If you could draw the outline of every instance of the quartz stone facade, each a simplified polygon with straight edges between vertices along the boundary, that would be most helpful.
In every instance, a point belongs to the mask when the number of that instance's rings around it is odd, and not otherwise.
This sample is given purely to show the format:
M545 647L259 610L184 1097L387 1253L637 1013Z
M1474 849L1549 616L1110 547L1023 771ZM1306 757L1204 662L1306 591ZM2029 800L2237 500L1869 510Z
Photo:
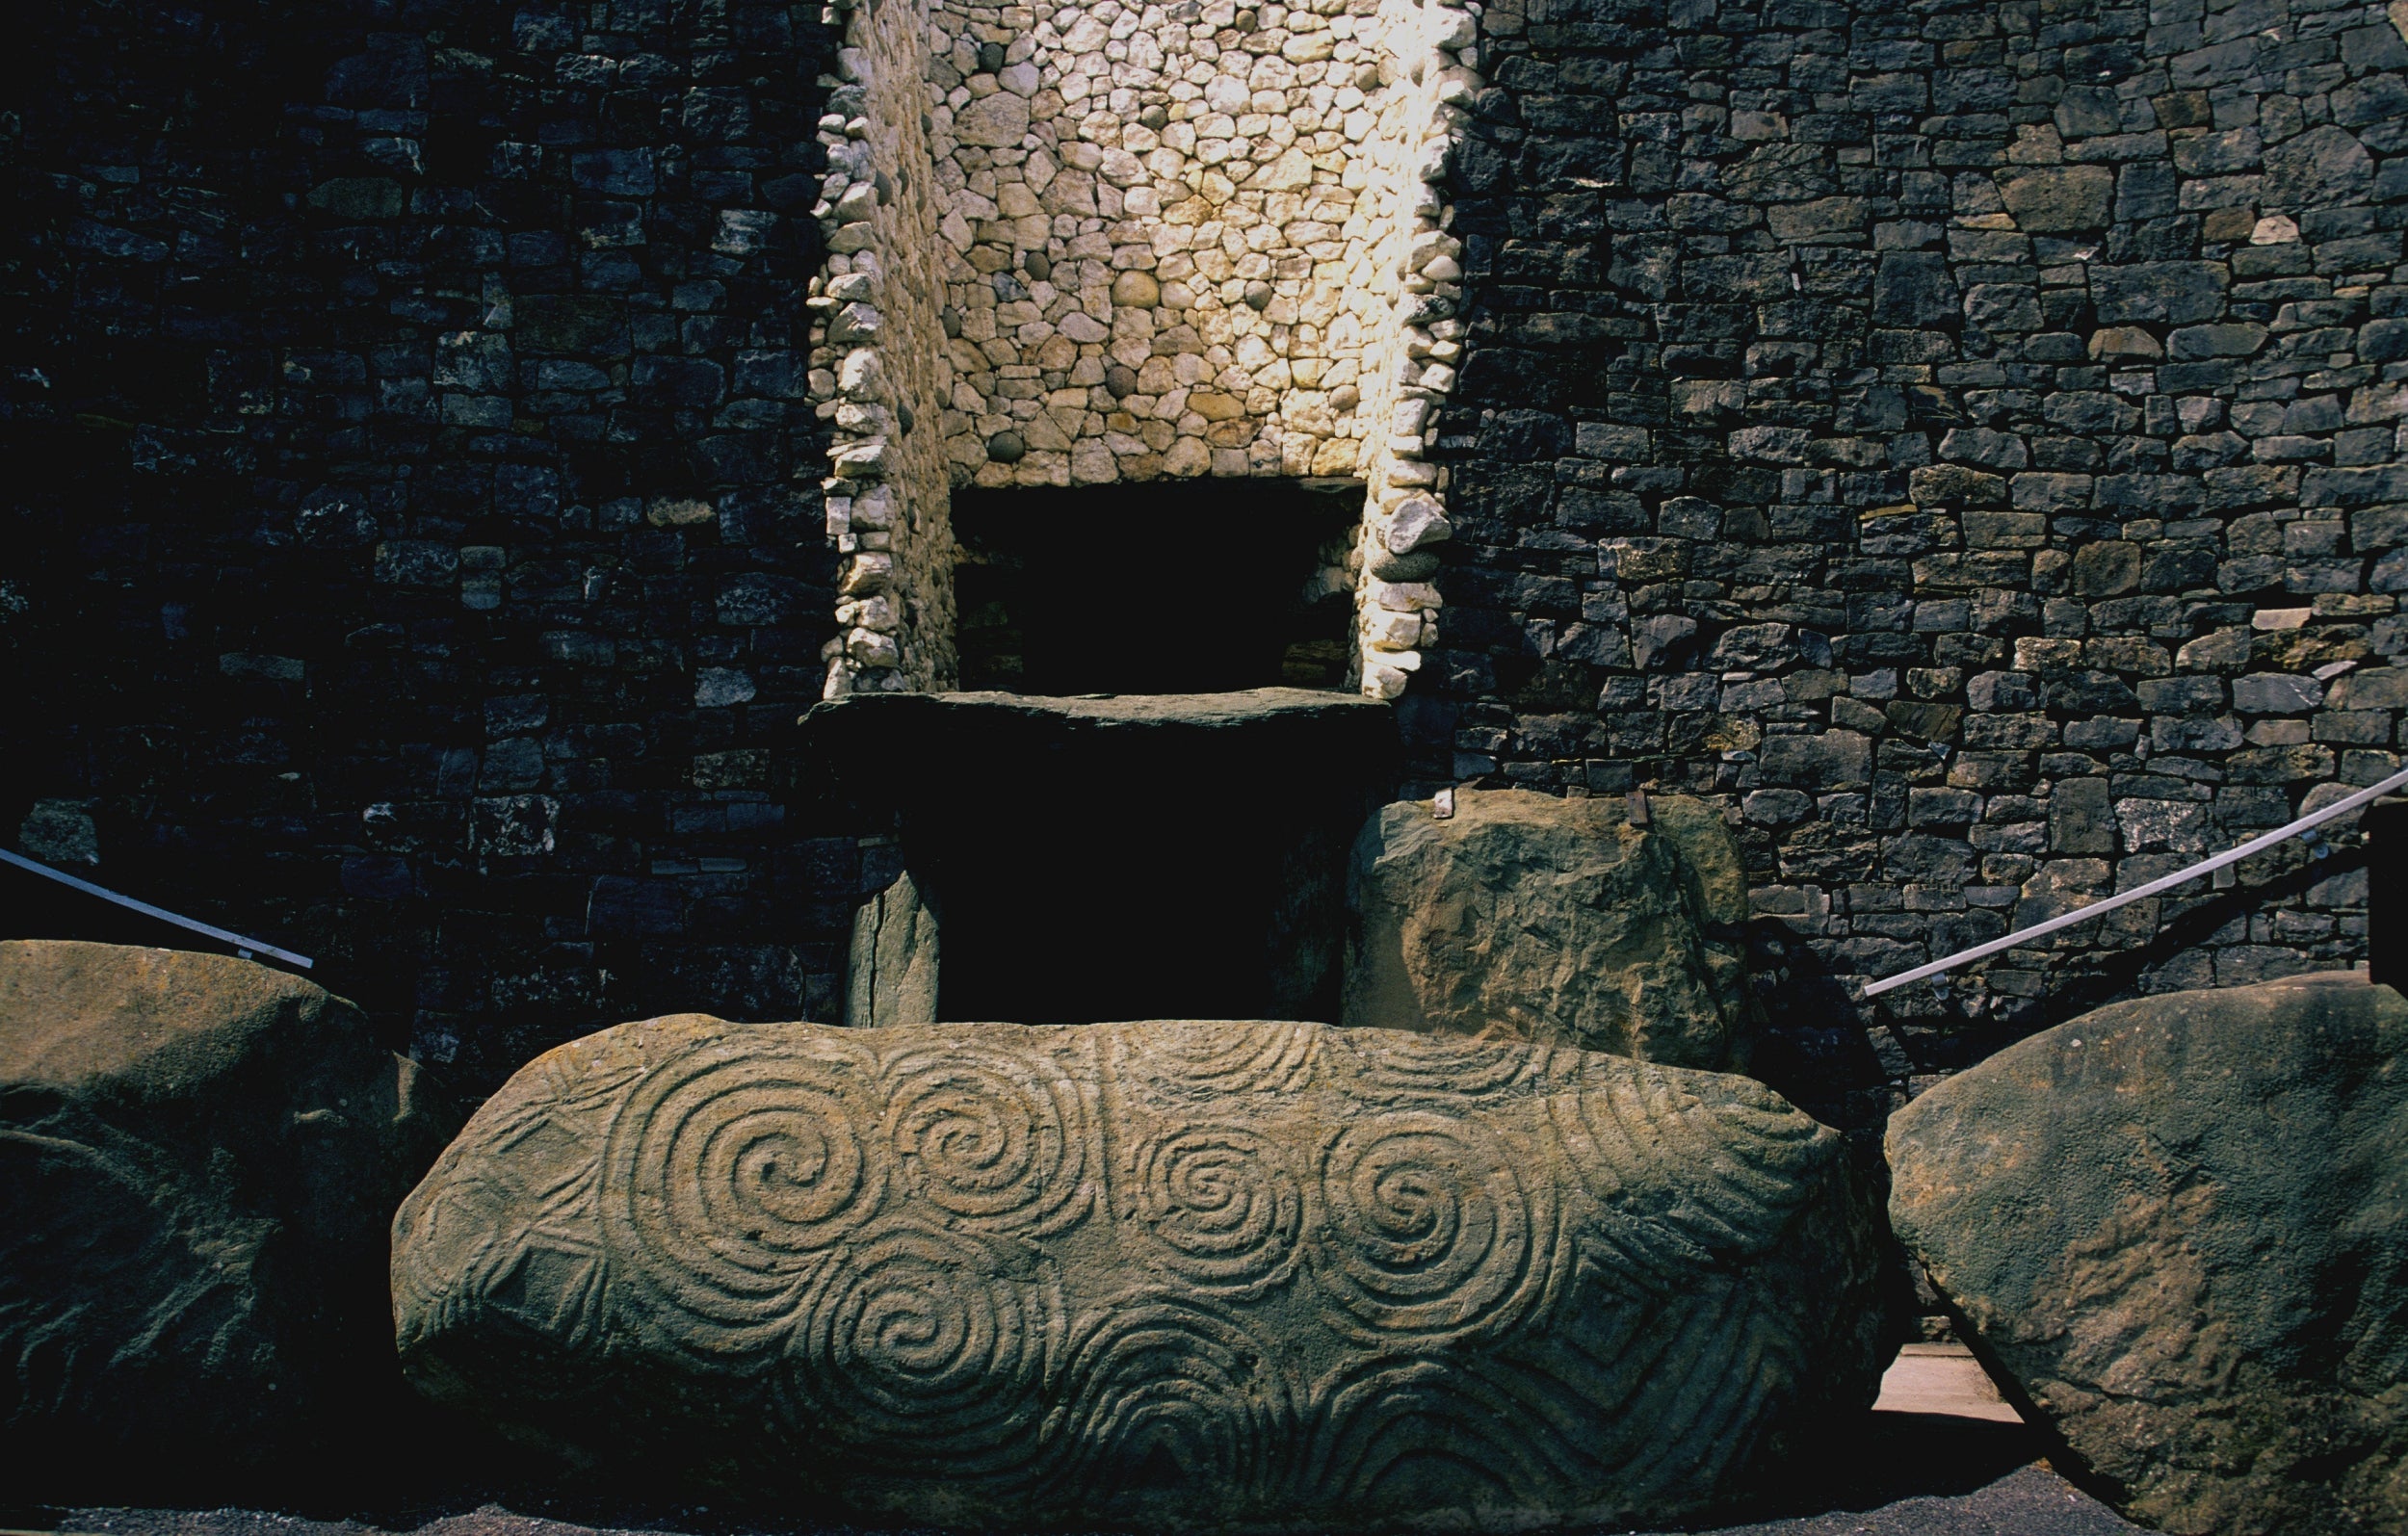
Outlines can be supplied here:
M1424 458L1459 349L1460 244L1446 231L1446 154L1480 79L1474 14L1431 0L1318 0L1307 6L1012 5L878 0L826 13L847 29L822 133L830 163L818 211L832 255L811 301L825 319L812 359L813 397L836 425L828 528L846 560L828 695L951 681L949 485L1040 486L1213 476L1360 477L1369 486L1363 537L1328 580L1358 586L1361 686L1395 698L1435 630L1434 559L1416 555L1445 534L1438 471Z

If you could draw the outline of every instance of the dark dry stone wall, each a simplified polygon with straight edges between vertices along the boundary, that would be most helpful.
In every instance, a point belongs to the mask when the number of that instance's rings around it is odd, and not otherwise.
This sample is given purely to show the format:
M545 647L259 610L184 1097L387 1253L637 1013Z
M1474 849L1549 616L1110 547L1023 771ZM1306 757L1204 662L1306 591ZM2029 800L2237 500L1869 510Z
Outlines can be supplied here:
M2395 770L2408 634L2394 594L2408 587L2408 45L2381 6L2292 0L1936 4L1502 0L1484 18L1487 90L1453 165L1471 329L1444 451L1457 533L1430 672L1454 752L1425 771L1598 794L1644 782L1717 795L1741 816L1768 985L1790 1047L1840 1060L1856 1043L1839 977L1884 976L2175 869ZM1865 1011L1875 1052L1853 1077L1873 1101L2122 990L2232 984L2364 956L2363 858L2316 861L2296 845L2242 867L2237 889L2154 902Z
M1822 1114L1870 1123L1899 1091L2119 992L2234 982L2364 955L2363 857L2293 846L2244 867L2235 887L2154 905L1862 1011L1845 988L2173 868L2392 770L2408 683L2408 514L2407 43L2379 5L1828 4L1502 0L1481 14L1481 74L1446 187L1464 249L1460 381L1434 446L1453 520L1436 639L1401 706L1413 779L1617 794L1636 784L1706 795L1739 818L1755 889L1760 980L1780 1026L1766 1069ZM818 691L836 602L819 490L827 439L804 401L823 90L836 36L816 5L215 0L184 9L48 1L20 25L6 155L6 534L0 611L15 785L0 818L92 816L103 880L324 957L320 976L429 1055L489 1086L540 1045L647 1011L834 1019L850 909L895 863L779 774L778 737Z
M813 463L824 450L804 396L805 284L821 258L807 204L817 195L819 76L831 44L815 6L617 0L589 6L222 0L187 7L46 2L20 17L4 147L8 187L5 633L13 768L7 842L33 799L79 801L96 820L100 880L318 956L318 977L361 1001L422 1053L496 1082L532 1050L610 1020L671 1005L753 1017L829 1016L858 872L853 844L825 838L771 793L768 742L817 691L833 602Z

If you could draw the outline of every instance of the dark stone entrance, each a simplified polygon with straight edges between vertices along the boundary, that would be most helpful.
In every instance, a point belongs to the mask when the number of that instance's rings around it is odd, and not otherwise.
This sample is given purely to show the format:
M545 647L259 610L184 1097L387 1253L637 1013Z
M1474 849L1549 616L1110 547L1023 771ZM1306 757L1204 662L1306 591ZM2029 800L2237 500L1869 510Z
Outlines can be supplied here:
M1346 851L1365 817L1391 794L1398 757L1395 716L1387 704L1348 694L1269 689L1222 694L1040 699L995 693L855 695L818 706L802 718L800 766L851 800L867 823L893 825L913 881L939 918L941 945L938 1018L1067 1024L1154 1017L1336 1019Z
M1196 693L1274 687L1345 687L1350 605L1347 586L1316 580L1338 563L1362 514L1363 486L1345 481L1200 480L1120 485L955 492L952 519L963 557L955 570L960 680L964 689L999 689L1030 694Z

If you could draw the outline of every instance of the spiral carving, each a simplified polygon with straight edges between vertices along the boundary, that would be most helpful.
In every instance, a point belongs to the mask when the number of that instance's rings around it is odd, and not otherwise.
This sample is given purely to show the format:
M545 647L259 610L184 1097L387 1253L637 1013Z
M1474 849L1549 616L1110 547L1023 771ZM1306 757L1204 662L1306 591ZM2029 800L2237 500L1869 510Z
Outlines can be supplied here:
M1617 1061L1601 1071L1584 1071L1578 1090L1552 1096L1548 1107L1570 1167L1602 1210L1597 1232L1614 1251L1639 1267L1677 1275L1699 1264L1752 1257L1775 1241L1827 1160L1829 1133L1758 1085L1732 1084L1711 1105L1688 1087L1679 1069Z
M873 1465L907 1468L941 1466L964 1477L1008 1475L1024 1470L1035 1455L1052 1354L1063 1332L1059 1286L1035 1252L1010 1239L989 1238L908 1218L891 1218L856 1234L840 1258L824 1268L800 1304L801 1318L782 1374L788 1419L797 1432L825 1437L849 1456Z
M1368 1097L1417 1098L1454 1101L1488 1098L1543 1085L1549 1077L1554 1052L1523 1041L1434 1036L1422 1038L1411 1052L1399 1052L1377 1039L1354 1040L1355 1030L1339 1030L1334 1033L1350 1054L1359 1091Z
M903 1050L887 1060L882 1078L888 1102L883 1129L908 1186L922 1198L983 1230L1050 1235L1086 1217L1095 1198L1088 1169L1089 1118L1076 1079L1092 1080L1091 1063L1060 1063L1044 1053L982 1041L961 1040Z
M1324 1382L1303 1479L1306 1503L1337 1514L1368 1506L1421 1510L1479 1501L1541 1503L1567 1512L1582 1502L1582 1489L1595 1486L1592 1451L1599 1430L1580 1394L1540 1366L1477 1358L1444 1362L1383 1355Z
M1296 1265L1303 1201L1296 1177L1274 1143L1253 1132L1232 1126L1157 1130L1142 1142L1132 1159L1139 1216L1168 1249L1165 1266L1198 1288L1228 1296L1249 1296L1289 1282Z
M1286 1351L1249 1328L1239 1315L1194 1302L1138 1292L1110 1301L1073 1352L1067 1373L1069 1408L1061 1422L1050 1484L1091 1517L1112 1514L1116 1504L1141 1510L1146 1499L1182 1492L1234 1511L1269 1507L1293 1483L1292 1462L1300 1442L1296 1390L1278 1365Z
M1311 1252L1317 1276L1339 1305L1333 1319L1374 1336L1449 1336L1510 1325L1556 1284L1557 1216L1543 1182L1526 1185L1508 1150L1486 1125L1429 1110L1395 1110L1350 1124L1324 1140L1315 1187L1318 1203Z
M813 1053L770 1053L723 1047L695 1052L660 1066L636 1087L612 1127L606 1158L612 1197L602 1201L605 1250L650 1307L669 1309L687 1324L667 1334L696 1353L741 1357L777 1345L792 1326L798 1298L829 1251L876 1213L884 1197L886 1159L864 1143L867 1059L838 1046Z
M1291 1092L1303 1088L1314 1075L1323 1029L1308 1024L1286 1022L1235 1022L1151 1026L1149 1079L1160 1085L1200 1095L1221 1095Z

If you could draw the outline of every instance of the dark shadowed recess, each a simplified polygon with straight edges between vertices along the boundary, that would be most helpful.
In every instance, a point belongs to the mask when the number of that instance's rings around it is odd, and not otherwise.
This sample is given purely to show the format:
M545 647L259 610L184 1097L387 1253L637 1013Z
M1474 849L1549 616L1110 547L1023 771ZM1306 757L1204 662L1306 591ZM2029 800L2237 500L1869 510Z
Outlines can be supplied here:
M13 1529L105 1532L109 1536L370 1536L376 1532L420 1532L424 1536L585 1536L593 1531L641 1530L723 1536L767 1532L834 1536L855 1530L832 1511L787 1509L769 1514L676 1501L617 1487L608 1477L565 1481L535 1471L526 1456L490 1445L445 1445L443 1457L400 1456L344 1485L243 1508L167 1500L152 1508L80 1508L25 1501L0 1505L0 1515ZM1871 1413L1835 1427L1835 1452L1769 1478L1746 1502L1692 1526L1698 1536L2111 1536L2135 1529L2035 1462L2040 1452L2029 1432L2018 1426L1927 1416Z
M1362 486L1352 482L1200 480L1090 487L959 491L954 496L953 524L963 554L956 570L961 687L1036 694L1211 692L1266 687L1343 688L1350 605L1345 592L1308 588L1324 565L1335 561L1362 512Z
M803 395L817 228L823 70L837 33L786 0L471 3L467 0L199 0L172 7L49 1L18 10L1 119L0 367L0 694L10 701L0 842L38 800L74 801L95 823L99 883L316 957L318 978L465 1089L490 1088L539 1050L615 1020L689 1007L742 1019L827 1016L860 874L855 846L768 794L768 741L818 695L835 594L817 485L823 433ZM195 943L33 883L6 902L9 934ZM764 237L722 239L725 215Z
M851 799L866 826L892 827L894 851L939 913L939 1019L1052 1024L1155 1018L1335 1018L1347 851L1368 813L1394 793L1398 727L1389 706L1348 693L1284 690L1055 700L996 692L855 695L814 708L798 734L798 773Z

